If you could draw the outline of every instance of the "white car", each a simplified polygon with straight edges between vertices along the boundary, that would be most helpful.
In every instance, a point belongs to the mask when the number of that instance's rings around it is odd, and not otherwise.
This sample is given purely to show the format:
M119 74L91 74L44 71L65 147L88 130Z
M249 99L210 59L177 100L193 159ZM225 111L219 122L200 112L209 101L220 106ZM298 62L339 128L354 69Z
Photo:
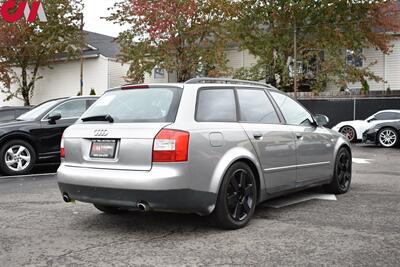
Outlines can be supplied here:
M370 128L378 124L383 122L394 121L400 120L400 110L384 110L376 113L364 120L360 120L346 121L340 123L333 127L332 129L343 134L348 140L353 142L358 140L362 140L363 133Z

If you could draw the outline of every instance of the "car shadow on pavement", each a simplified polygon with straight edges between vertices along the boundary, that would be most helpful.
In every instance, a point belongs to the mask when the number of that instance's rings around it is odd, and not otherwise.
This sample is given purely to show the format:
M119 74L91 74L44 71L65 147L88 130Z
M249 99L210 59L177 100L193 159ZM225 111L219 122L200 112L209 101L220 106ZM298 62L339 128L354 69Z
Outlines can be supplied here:
M142 232L149 233L156 232L154 233L167 232L184 232L193 231L200 229L207 232L214 229L217 230L210 222L208 217L204 217L192 214L182 214L158 212L149 212L145 213L137 211L130 211L125 213L115 215L111 214L98 213L93 216L86 216L76 221L80 226L84 225L91 230L96 230L114 233L131 233Z
M365 149L379 151L392 151L397 149L397 151L400 147L398 144L397 146L390 148L386 148L382 146L373 144L374 143L353 143L352 146L354 148Z
M199 230L201 232L211 232L222 230L213 225L209 216L201 216L193 214L185 214L161 212L149 212L131 211L120 214L106 214L99 212L96 214L82 217L74 223L78 223L80 228L83 225L91 230L97 230L115 233L144 232L161 232L176 231L183 232ZM270 200L262 203L257 206L254 216L255 219L275 220L279 218L281 214L286 213L288 209L291 209L306 205L315 205L315 202L309 201L298 203L277 209L268 207L268 202L276 200L293 198L294 194L290 194L276 199ZM315 188L304 191L311 194L319 194L323 193L322 188Z
M31 176L38 175L51 174L56 173L59 167L59 164L44 164L42 165L38 165L34 167L33 168L30 173L26 174ZM7 177L4 175L0 174L0 177ZM14 177L12 176L7 176L10 177ZM18 176L13 176L16 177L20 177ZM27 175L23 175L21 176L25 176Z
M46 164L42 165L38 165L33 168L31 174L41 174L52 173L56 173L58 169L59 165L60 164Z

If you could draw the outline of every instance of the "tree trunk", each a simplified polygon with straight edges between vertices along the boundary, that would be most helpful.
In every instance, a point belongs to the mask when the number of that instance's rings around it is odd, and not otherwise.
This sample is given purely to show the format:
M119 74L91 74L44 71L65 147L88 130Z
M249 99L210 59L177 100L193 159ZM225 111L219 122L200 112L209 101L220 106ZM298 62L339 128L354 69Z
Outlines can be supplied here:
M22 69L21 72L22 80L21 93L24 101L24 105L26 106L30 106L30 101L29 92L30 90L28 85L27 68L26 66L22 66L21 69Z
M188 81L191 77L191 75L188 70L184 69L183 69L179 71L178 82L181 83Z

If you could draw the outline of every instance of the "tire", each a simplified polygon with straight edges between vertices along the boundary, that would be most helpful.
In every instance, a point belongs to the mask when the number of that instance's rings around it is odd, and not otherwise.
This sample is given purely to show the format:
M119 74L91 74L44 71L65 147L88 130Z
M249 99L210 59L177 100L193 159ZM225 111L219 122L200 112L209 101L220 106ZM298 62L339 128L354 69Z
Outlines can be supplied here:
M357 134L356 130L351 126L348 125L344 126L338 131L343 135L351 142L356 142L357 138Z
M331 183L325 186L326 192L334 194L342 194L347 193L350 189L351 185L352 173L352 157L350 151L346 148L342 147L338 152L335 163L334 171L334 175Z
M109 214L120 214L125 212L127 211L118 207L108 206L97 204L93 204L98 210L104 213Z
M399 134L393 128L389 128L388 127L381 129L378 133L377 138L379 144L384 147L389 148L395 147L399 142Z
M215 209L211 216L211 221L217 226L226 229L233 230L243 228L249 223L254 213L257 200L257 185L254 174L249 166L242 162L237 162L230 167L224 176L222 184L219 191Z
M6 143L1 147L0 152L0 169L3 174L11 176L18 175L24 175L29 174L32 169L33 168L37 158L36 153L34 149L28 142L21 140L11 140Z

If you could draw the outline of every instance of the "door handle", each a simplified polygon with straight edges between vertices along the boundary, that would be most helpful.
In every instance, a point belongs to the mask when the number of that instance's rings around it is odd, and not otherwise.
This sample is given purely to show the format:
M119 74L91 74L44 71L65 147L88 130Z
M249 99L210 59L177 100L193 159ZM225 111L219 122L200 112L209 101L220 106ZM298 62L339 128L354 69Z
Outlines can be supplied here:
M261 140L263 138L263 134L259 133L254 133L253 136L256 140Z

